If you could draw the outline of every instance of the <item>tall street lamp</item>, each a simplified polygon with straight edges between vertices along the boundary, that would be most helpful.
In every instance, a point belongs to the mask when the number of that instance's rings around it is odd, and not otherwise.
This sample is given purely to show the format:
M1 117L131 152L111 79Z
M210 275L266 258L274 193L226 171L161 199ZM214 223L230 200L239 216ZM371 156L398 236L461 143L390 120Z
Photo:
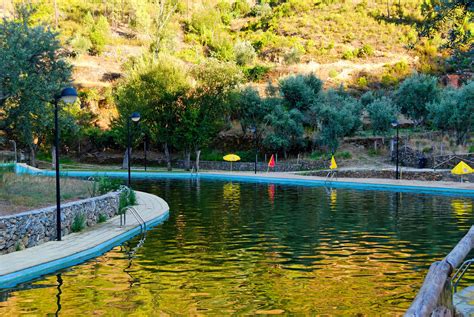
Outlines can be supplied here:
M61 241L61 213L60 190L60 174L59 151L59 135L58 112L58 106L61 101L67 104L72 104L76 101L78 96L76 91L73 87L69 87L62 90L61 94L57 96L54 100L55 110L54 109L55 123L55 141L54 139L55 153L56 187L56 225L57 241Z
M395 120L391 123L392 127L396 128L396 178L398 181L399 177L399 122Z
M131 121L135 122L136 124L140 119L140 113L136 112L134 112L128 117L127 124L128 144L127 150L128 162L128 184L127 182L129 189L131 186L131 133L130 129Z
M257 130L255 126L253 126L249 128L249 131L254 134L253 135L255 140L255 160L254 169L254 173L257 174L258 155L258 151L257 134Z

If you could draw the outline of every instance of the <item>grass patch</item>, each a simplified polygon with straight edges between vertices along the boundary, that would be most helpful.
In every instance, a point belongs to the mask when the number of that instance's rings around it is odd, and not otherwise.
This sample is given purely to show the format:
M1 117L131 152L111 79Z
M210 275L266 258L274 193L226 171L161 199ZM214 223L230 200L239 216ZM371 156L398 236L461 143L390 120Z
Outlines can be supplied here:
M55 178L51 177L43 177L27 175L19 175L8 173L0 173L0 215L14 213L37 208L49 206L54 204L56 200L56 191ZM61 197L62 201L78 200L87 198L91 196L92 188L92 182L77 179L67 178L61 178Z
M80 213L76 214L73 220L73 222L71 226L71 231L74 232L78 232L82 231L85 227L86 223L86 218L84 214L83 213Z

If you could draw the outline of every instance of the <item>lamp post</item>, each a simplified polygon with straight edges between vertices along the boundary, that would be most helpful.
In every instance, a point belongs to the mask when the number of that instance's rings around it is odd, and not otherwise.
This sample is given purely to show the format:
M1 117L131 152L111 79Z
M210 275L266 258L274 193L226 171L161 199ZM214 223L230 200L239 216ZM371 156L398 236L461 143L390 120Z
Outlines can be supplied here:
M254 173L257 174L258 155L258 151L257 134L257 130L255 126L253 126L249 128L249 131L253 133L255 141L255 160L254 169Z
M63 102L67 104L71 104L75 102L78 96L76 91L73 87L69 87L62 90L61 94L54 99L55 111L54 109L55 127L55 137L54 141L55 151L55 163L56 185L56 225L57 241L61 241L61 213L60 190L60 174L59 151L59 131L58 114L59 102Z
M130 129L131 121L135 122L136 124L140 119L140 115L138 112L134 112L128 117L127 124L128 144L127 150L128 162L128 184L127 182L129 189L131 186L131 133Z
M395 120L391 123L392 127L396 128L396 176L395 174L397 181L399 178L399 125L398 121Z

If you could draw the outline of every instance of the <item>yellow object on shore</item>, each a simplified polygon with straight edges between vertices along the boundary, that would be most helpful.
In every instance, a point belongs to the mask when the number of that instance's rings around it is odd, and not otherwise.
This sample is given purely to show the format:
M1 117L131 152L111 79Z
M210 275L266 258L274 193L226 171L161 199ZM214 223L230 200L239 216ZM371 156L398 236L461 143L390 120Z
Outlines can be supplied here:
M331 159L330 169L337 169L337 165L334 155L333 155Z
M472 168L467 164L463 161L462 161L456 165L451 171L452 174L459 175L463 175L470 174L474 172L473 168Z
M233 154L229 154L225 156L222 158L226 161L233 162L235 162L240 160L240 157L237 155Z

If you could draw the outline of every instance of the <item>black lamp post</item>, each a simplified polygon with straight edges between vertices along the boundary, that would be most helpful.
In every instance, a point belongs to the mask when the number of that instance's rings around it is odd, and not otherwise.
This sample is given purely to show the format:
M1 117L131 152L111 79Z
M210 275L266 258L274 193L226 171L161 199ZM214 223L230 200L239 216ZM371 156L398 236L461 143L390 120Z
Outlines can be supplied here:
M67 104L71 104L75 102L78 96L77 92L74 88L70 87L62 90L61 94L54 99L55 111L54 109L55 123L55 138L54 142L55 150L56 189L56 224L57 240L61 242L61 213L60 190L60 174L59 151L59 134L58 111L58 106L60 101L61 101Z
M258 155L258 151L257 134L257 130L255 126L253 126L249 128L250 132L252 132L254 136L255 142L255 160L254 169L254 173L257 174Z
M397 181L399 178L399 125L398 121L395 120L391 123L392 127L396 128L396 176L395 174Z
M127 125L128 143L127 151L128 161L128 184L127 182L129 189L131 186L131 133L130 129L131 121L135 122L136 124L140 119L140 114L137 112L133 112L129 117L127 121Z

